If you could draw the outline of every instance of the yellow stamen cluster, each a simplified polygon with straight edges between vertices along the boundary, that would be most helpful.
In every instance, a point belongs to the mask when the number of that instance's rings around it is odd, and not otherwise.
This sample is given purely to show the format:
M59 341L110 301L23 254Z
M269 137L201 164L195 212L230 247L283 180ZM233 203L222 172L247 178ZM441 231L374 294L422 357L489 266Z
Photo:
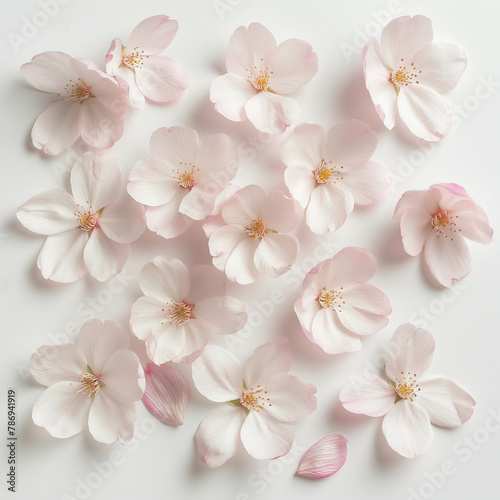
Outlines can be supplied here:
M401 372L401 377L396 377L395 382L395 390L401 399L406 399L411 401L415 398L417 394L420 389L416 383L416 374L412 375L409 371L405 376L404 372Z
M260 384L256 389L251 388L243 393L240 398L240 405L249 410L260 412L260 410L267 406L271 407L270 399L271 398L267 397L268 392L262 389Z
M453 241L453 233L459 232L462 230L457 227L457 223L453 220L459 217L449 215L447 209L441 209L433 215L431 220L431 224L435 229L438 237L443 236L450 239L450 241Z
M249 73L247 77L249 81L256 90L260 91L267 90L270 85L271 76L273 73L273 71L270 71L269 68L265 68L265 71L261 70L255 65L252 71L246 69L246 72ZM260 60L263 61L263 59Z
M411 64L408 69L404 62L403 57L399 66L397 70L391 72L391 76L390 80L395 86L400 87L406 86L414 83L419 84L419 81L416 79L421 72L416 69L413 62Z
M80 394L89 398L95 398L101 387L101 385L98 377L91 373L82 373L78 381L77 387L81 388L73 392L76 394Z
M170 324L174 324L177 326L184 324L192 317L192 310L194 306L188 304L182 301L178 302L171 300L167 308L162 308L162 311L168 311L164 318L169 321ZM161 324L164 325L163 321Z
M66 85L64 91L64 95L63 100L69 99L75 102L81 103L90 97L95 97L91 92L90 87L88 86L79 78L76 82L71 79L69 81ZM62 96L59 93L58 96Z
M332 161L327 161L322 158L320 166L317 169L313 171L314 176L316 180L317 184L328 184L333 181L333 183L338 183L336 182L343 179L343 178L336 169L339 168L335 165L331 166ZM340 169L343 169L343 166L340 166Z
M82 205L77 205L78 212L73 212L80 224L80 228L84 231L88 232L92 231L96 227L98 227L98 216L89 203L87 201L88 206L86 210Z
M249 236L253 237L254 240L261 239L267 234L268 230L267 226L268 224L264 222L262 218L258 217L253 219L250 223L243 227Z
M317 299L320 305L324 308L328 308L334 311L337 310L337 312L342 312L342 308L345 304L342 294L343 287L340 287L339 291L333 290L326 291L326 287L322 289L320 294Z
M180 162L180 165L184 165L177 170L173 170L174 174L174 179L178 182L180 186L184 188L189 189L196 185L198 181L196 174L196 172L200 170L190 163L186 163ZM186 170L181 171L182 168Z
M140 53L137 46L135 47L132 52L124 56L123 60L123 64L132 69L138 69L142 68L144 63L144 59L150 57L144 54L144 49Z

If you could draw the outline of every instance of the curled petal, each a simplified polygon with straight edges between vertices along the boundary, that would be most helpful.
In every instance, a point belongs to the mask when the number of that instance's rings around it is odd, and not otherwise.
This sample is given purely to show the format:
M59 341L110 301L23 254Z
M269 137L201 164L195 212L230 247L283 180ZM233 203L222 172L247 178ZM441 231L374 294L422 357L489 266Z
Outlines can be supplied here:
M169 425L183 425L184 417L190 398L190 391L187 384L179 373L173 368L167 365L158 366L152 363L148 363L145 370L146 382L146 388L142 400L147 409L162 422Z
M347 444L348 440L343 436L339 434L334 434L326 436L317 442L310 448L306 452L301 459L296 474L311 478L321 478L329 476L337 472L345 463L347 456Z

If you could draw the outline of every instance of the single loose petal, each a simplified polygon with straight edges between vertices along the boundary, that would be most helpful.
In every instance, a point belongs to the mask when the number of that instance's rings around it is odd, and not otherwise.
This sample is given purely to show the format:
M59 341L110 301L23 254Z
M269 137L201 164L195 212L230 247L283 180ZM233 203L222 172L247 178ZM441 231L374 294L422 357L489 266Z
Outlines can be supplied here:
M348 440L343 436L339 434L333 434L324 437L307 450L300 460L296 475L301 475L310 478L323 478L331 475L337 472L345 463L347 456L347 444Z

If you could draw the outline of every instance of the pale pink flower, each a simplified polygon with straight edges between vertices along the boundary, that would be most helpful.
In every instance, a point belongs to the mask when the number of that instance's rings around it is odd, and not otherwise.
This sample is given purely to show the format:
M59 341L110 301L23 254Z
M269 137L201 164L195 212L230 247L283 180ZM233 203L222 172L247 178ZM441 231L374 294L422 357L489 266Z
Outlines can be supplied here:
M91 319L82 325L75 344L47 345L40 348L31 358L31 372L35 380L41 384L48 387L34 405L32 416L35 424L46 429L53 436L59 438L70 437L82 431L87 425L92 436L98 441L105 443L121 442L126 443L130 441L133 435L137 412L135 402L141 399L144 389L144 373L137 355L129 349L129 332L113 321L102 321Z
M20 222L31 231L48 236L36 262L44 278L64 283L74 282L79 279L88 271L90 275L100 281L106 281L122 270L130 252L130 242L135 241L145 229L144 210L142 206L131 199L120 189L122 183L121 174L116 157L108 155L94 157L91 153L86 153L77 160L70 174L72 195L62 190L54 189L33 197L17 210L16 215Z
M139 280L144 296L139 298L132 306L130 325L135 335L146 342L147 354L154 363L161 364L168 361L179 362L191 362L201 354L212 334L232 334L243 328L247 319L245 304L235 298L226 296L226 281L223 275L212 266L202 265L192 266L189 270L180 260L158 255L143 267L140 273Z
M435 347L434 337L427 331L409 324L403 324L397 328L388 345L386 366L385 370L388 382L370 373L354 378L341 390L340 399L345 409L353 413L375 417L384 416L382 429L390 447L404 457L411 458L426 452L432 443L433 433L431 424L448 428L460 427L472 416L475 401L466 391L453 381L444 377L435 377L424 380L420 379L431 363Z
M328 435L321 439L305 452L300 461L296 474L315 479L329 476L337 472L345 463L347 456L347 444L348 440L343 436L339 434Z
M129 91L129 98L131 105L137 108L143 108L145 103L144 97L156 102L169 102L179 99L190 84L189 78L180 63L172 58L158 55L170 45L178 30L178 22L165 15L157 15L148 18L139 23L132 32L125 47L119 38L113 40L106 58L106 70L108 74L123 80L127 83Z
M483 210L473 201L462 187L455 184L435 184L426 190L405 192L397 204L394 214L394 219L400 222L401 234L405 251L414 257L424 251L424 258L431 274L442 286L449 287L469 273L472 267L472 257L464 238L486 244L492 241L493 231Z
M192 224L193 220L203 220L213 212L217 197L236 175L238 168L238 155L237 150L227 135L219 134L210 137L200 143L197 132L192 129L181 127L159 128L152 134L150 142L152 157L138 161L132 168L129 178L128 191L133 198L147 206L146 211L147 224L150 230L168 239L180 235Z
M65 53L52 51L39 54L21 67L21 74L36 88L45 92L57 94L59 100L51 105L39 115L33 126L31 134L33 145L47 154L56 155L64 151L80 138L91 147L102 149L110 148L123 135L124 121L128 111L127 97L113 78L99 70L95 64L86 60L75 59Z
M152 363L147 363L145 371L145 377L146 385L144 394L142 400L147 409L157 418L164 423L170 425L182 425L189 401L190 397L190 392L189 387L179 372L172 367L165 364L158 366Z
M304 383L296 377L287 374L291 366L292 358L288 340L281 338L269 342L257 348L243 366L231 353L221 347L210 345L193 364L193 381L200 393L212 401L225 404L202 420L195 435L199 458L210 467L217 467L223 464L234 455L241 440L246 451L255 459L273 459L288 453L294 441L294 423L312 413L316 407L315 386Z
M295 100L286 96L296 91L310 81L317 71L318 67L317 57L308 43L297 39L289 39L278 45L271 32L259 23L251 23L248 28L242 26L236 29L230 39L226 60L227 73L215 79L210 90L210 98L218 112L232 121L243 121L247 119L260 131L273 134L282 132L298 117L300 110Z
M238 191L222 206L220 224L224 224L210 234L209 249L212 256L214 266L224 271L229 280L242 284L252 283L262 274L272 277L277 277L288 271L295 261L299 252L299 244L297 239L289 233L297 227L303 216L303 212L298 202L287 197L280 190L272 191L268 197L260 186L250 185Z
M285 171L285 182L292 195L306 211L306 223L314 233L319 234L334 231L344 224L348 215L352 212L354 205L371 205L387 197L391 190L391 177L387 167L371 159L377 145L377 136L366 123L358 120L351 120L337 124L326 133L323 128L315 124L301 123L281 144L281 158L287 167Z
M448 92L456 86L466 67L466 58L462 49L454 44L446 42L433 42L433 33L430 19L423 15L400 17L389 22L382 31L380 43L374 37L366 43L363 53L363 66L366 85L378 114L388 129L394 128L397 114L413 135L428 141L437 141L449 133L451 125L449 106L441 94Z
M318 345L326 352L332 354L357 351L361 349L361 343L358 335L367 335L375 333L385 327L388 322L387 316L392 310L388 298L379 288L366 282L374 276L377 267L376 260L365 248L347 247L338 252L335 256L320 263L309 272L304 279L301 295L295 303L294 308L303 330L310 341Z

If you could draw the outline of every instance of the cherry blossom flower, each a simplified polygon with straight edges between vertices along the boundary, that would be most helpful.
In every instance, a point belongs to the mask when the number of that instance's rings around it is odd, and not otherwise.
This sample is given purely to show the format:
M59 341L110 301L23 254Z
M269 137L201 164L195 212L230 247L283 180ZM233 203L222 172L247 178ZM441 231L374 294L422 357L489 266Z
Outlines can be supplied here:
M141 269L139 280L144 296L139 298L132 306L130 325L135 335L146 342L147 354L154 363L161 364L168 361L179 362L191 362L199 356L205 347L211 334L229 334L237 332L245 325L247 318L245 305L235 298L226 296L226 281L223 275L212 266L200 265L194 266L189 269L179 260L158 255Z
M473 201L462 187L455 184L436 184L423 191L408 191L403 194L395 209L394 219L400 222L401 234L405 251L412 256L419 255L423 250L425 261L433 277L443 286L449 287L469 273L472 267L472 258L464 238L486 244L491 243L493 231L483 210Z
M178 30L178 22L165 15L157 15L148 18L139 23L132 32L125 47L119 38L113 40L106 58L106 70L108 74L123 80L127 83L129 91L129 98L131 105L137 108L143 108L145 103L144 97L156 102L169 102L179 99L190 84L189 78L180 63L173 58L157 55L170 45Z
M475 401L466 391L453 381L445 377L437 377L421 380L421 377L431 364L435 346L434 337L427 331L409 324L403 324L397 328L388 345L386 367L388 382L370 373L355 378L340 392L340 399L344 407L350 412L375 417L384 416L382 429L390 447L404 457L411 458L426 452L432 443L433 433L431 424L448 428L460 427L472 416Z
M328 231L334 231L344 224L354 205L371 205L387 197L391 190L391 177L387 167L371 159L377 145L377 136L366 123L358 120L351 120L337 124L327 132L316 124L302 123L281 143L281 159L287 166L285 173L285 182L292 195L306 211L306 223L315 234L322 234Z
M65 53L52 51L39 54L21 67L21 72L28 82L41 91L57 94L59 100L51 105L39 115L33 126L31 134L33 145L48 155L57 155L64 151L80 138L91 147L101 149L110 148L123 134L125 118L129 108L126 95L113 78L100 71L96 65L90 61L75 59Z
M293 423L305 417L314 411L316 407L315 387L287 374L291 366L292 358L288 340L281 338L269 342L257 348L243 366L231 353L221 347L209 345L192 366L194 384L200 393L212 401L225 404L202 420L195 435L199 458L210 467L217 467L223 464L234 455L241 440L246 451L255 459L273 459L288 453L294 441L294 432Z
M214 266L224 271L229 280L242 284L252 283L262 274L272 277L277 277L288 271L295 261L299 252L299 244L297 239L289 233L298 226L303 216L303 212L298 202L288 198L280 191L275 190L268 197L260 186L250 185L235 193L222 207L221 212L223 225L214 231L209 238L209 249L212 256Z
M251 23L248 28L242 26L236 29L230 39L226 60L227 73L215 79L210 90L210 98L218 112L232 121L243 121L247 119L260 131L273 134L282 132L298 117L300 110L295 100L287 96L308 83L316 73L318 68L317 57L308 43L297 39L289 39L278 45L271 32L259 23Z
M120 195L121 175L117 159L111 155L94 156L88 152L77 160L70 174L72 195L62 190L54 189L33 197L20 207L16 215L20 222L31 231L48 236L39 255L37 264L44 278L64 283L74 282L79 279L88 271L91 276L100 281L106 281L122 270L130 252L130 242L135 241L145 229L144 212L143 207L128 197L124 192Z
M195 130L183 127L159 128L152 134L150 142L152 157L138 161L132 168L129 178L128 191L133 198L147 206L146 211L147 224L150 230L168 239L180 235L192 224L193 220L202 220L212 213L217 197L236 175L238 167L238 152L227 135L218 134L200 142Z
M347 456L347 444L348 440L343 436L339 434L328 435L321 439L305 452L301 459L295 475L301 475L310 478L315 479L327 477L337 472L345 463Z
M357 351L361 349L361 343L358 335L367 335L377 332L388 324L387 316L392 310L388 299L379 288L367 283L375 274L377 264L375 258L363 248L347 247L338 252L335 256L320 263L307 274L303 282L301 297L296 300L294 308L304 332L311 342L317 344L326 352L332 354Z
M172 367L165 364L158 366L152 363L147 363L145 371L145 377L146 385L144 394L142 400L147 409L162 422L168 425L182 425L189 401L190 397L190 392L189 387L178 371Z
M126 443L132 439L137 414L135 402L141 399L144 389L144 373L137 355L129 349L129 332L113 321L102 322L93 318L82 325L75 344L46 345L40 348L31 358L31 372L35 380L47 388L35 404L32 415L35 424L46 429L53 436L59 438L70 437L82 431L87 425L92 436L98 441L105 443L121 442Z
M448 92L456 86L466 67L466 58L462 49L454 44L446 42L433 42L433 33L430 19L422 15L400 17L389 22L383 29L380 42L373 38L366 43L363 53L363 66L366 85L378 114L388 129L393 129L397 113L413 135L428 141L437 141L449 133L451 127L449 106L441 94Z

